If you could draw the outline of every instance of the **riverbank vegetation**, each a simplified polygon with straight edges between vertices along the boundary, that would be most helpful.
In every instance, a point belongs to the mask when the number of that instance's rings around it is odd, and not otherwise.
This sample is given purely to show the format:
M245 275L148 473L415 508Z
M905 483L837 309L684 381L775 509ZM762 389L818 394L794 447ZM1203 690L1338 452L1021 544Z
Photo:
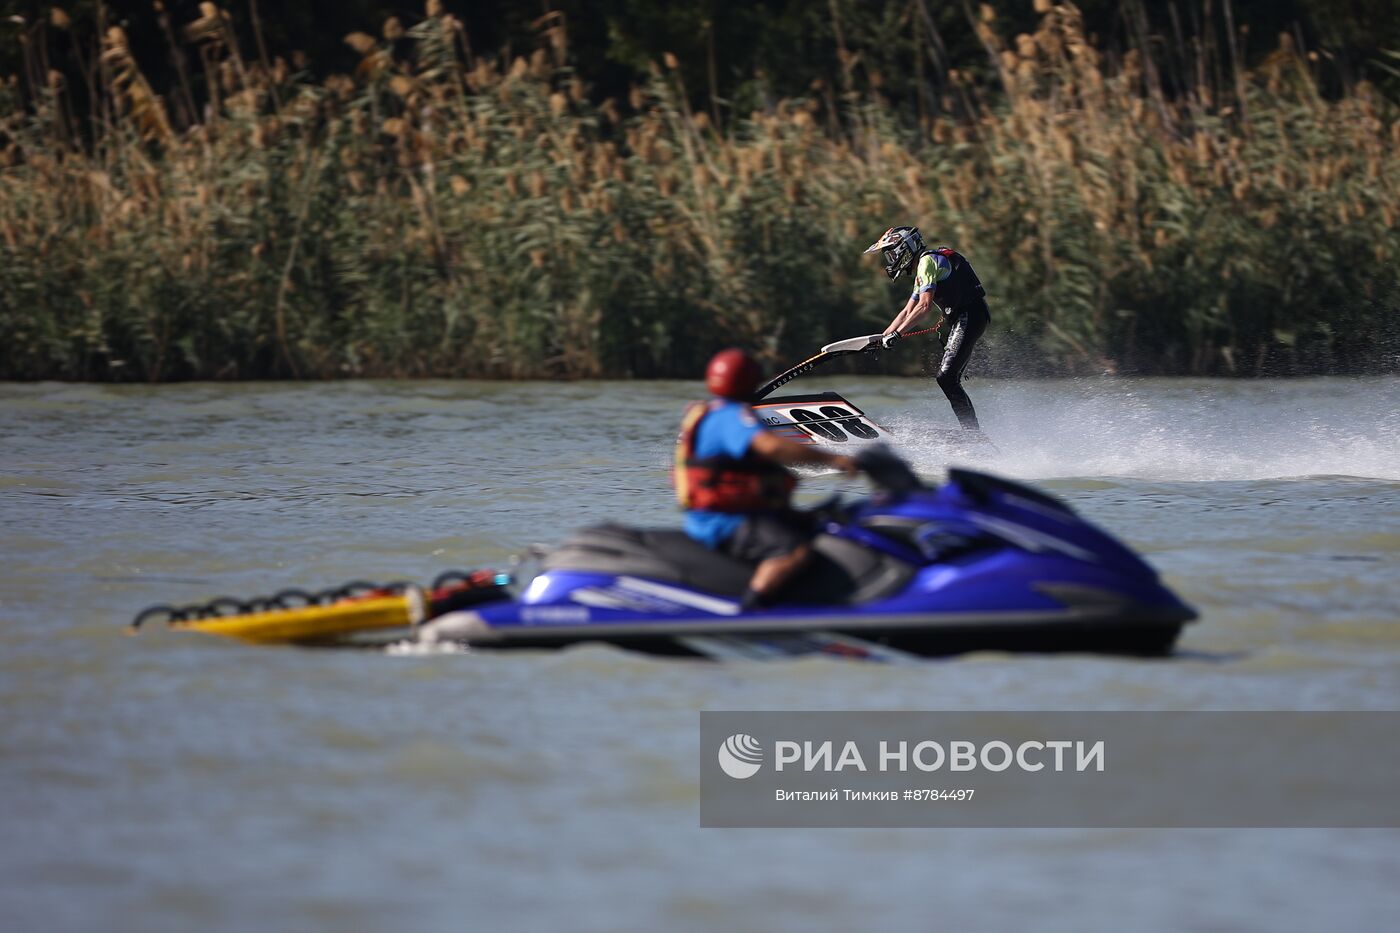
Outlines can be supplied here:
M315 77L295 56L240 39L231 14L210 2L181 24L155 4L176 70L169 87L154 87L120 24L82 24L53 9L42 27L21 26L26 72L0 85L0 378L131 380L377 376L550 377L695 376L712 350L736 342L760 348L774 363L800 359L824 341L882 328L905 297L861 251L890 224L912 222L971 257L988 288L993 314L982 370L1015 373L1271 374L1395 369L1400 290L1400 120L1385 93L1361 79L1324 92L1319 59L1286 33L1272 52L1250 64L1185 28L1106 54L1073 5L1036 0L1034 29L1011 36L988 5L966 15L981 57L921 81L931 92L912 118L885 93L886 79L845 44L799 96L773 97L743 115L705 105L676 57L663 54L626 94L599 100L571 61L564 17L548 13L532 23L538 42L522 54L483 54L439 0L429 0L424 18L345 36L358 61L352 73ZM65 46L88 65L81 82L48 64L46 48ZM100 46L83 58L84 29L100 25ZM886 365L918 366L908 352L887 354Z

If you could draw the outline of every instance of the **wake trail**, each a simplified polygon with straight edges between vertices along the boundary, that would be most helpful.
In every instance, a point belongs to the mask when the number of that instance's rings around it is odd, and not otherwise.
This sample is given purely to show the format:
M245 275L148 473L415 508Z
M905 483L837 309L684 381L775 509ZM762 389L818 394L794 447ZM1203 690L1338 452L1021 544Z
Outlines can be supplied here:
M1369 395L1352 385L1346 393L1307 393L1294 384L1272 395L1258 386L1214 392L1195 387L1137 390L1098 383L1091 387L1012 383L977 398L983 427L1000 452L952 451L933 437L929 427L947 430L947 414L932 399L912 410L906 398L897 407L886 407L880 420L894 432L899 446L921 470L936 471L949 464L981 468L1025 479L1113 477L1175 481L1228 481L1334 476L1400 481L1400 395L1389 384Z

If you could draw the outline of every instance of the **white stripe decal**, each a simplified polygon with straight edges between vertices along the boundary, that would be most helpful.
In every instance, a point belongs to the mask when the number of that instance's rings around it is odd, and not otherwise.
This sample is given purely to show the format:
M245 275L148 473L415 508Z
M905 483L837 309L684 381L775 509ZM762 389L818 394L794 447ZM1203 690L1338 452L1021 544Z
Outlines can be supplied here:
M1097 563L1097 558L1090 552L1062 539L1011 521L974 514L969 517L973 523L990 531L999 536L1032 552L1053 550L1086 562Z
M735 601L699 594L689 590L668 586L651 581L628 576L618 577L616 585L620 588L652 596L720 615L736 615L740 609L739 604Z
M649 606L599 590L586 588L572 591L570 595L570 600L583 605L601 608L640 611L646 611Z

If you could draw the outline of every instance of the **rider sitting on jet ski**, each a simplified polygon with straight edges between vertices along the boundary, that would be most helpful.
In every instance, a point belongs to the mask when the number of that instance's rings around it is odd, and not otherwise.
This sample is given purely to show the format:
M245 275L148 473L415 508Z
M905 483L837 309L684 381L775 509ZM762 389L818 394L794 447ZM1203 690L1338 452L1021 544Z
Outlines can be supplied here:
M887 276L893 280L906 271L914 271L914 290L905 306L884 331L883 346L888 349L935 307L941 308L941 317L934 326L935 331L946 321L952 323L937 376L937 381L950 403L963 429L981 430L973 406L960 382L973 349L991 321L983 286L968 260L955 250L946 247L926 248L917 227L899 226L888 229L865 253L881 251Z
M748 403L762 380L758 363L741 349L727 349L715 355L706 369L706 388L715 398L692 404L686 411L679 436L673 478L679 502L686 511L684 529L692 539L744 561L759 561L743 601L750 606L771 599L811 556L812 521L791 507L791 494L798 480L784 465L807 464L832 466L853 477L859 471L853 458L801 444L767 430Z

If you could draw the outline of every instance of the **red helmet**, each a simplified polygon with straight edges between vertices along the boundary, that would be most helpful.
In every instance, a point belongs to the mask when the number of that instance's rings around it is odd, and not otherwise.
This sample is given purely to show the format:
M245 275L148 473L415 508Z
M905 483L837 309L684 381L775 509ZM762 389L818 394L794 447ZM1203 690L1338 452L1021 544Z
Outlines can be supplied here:
M707 367L705 379L707 390L716 396L737 401L747 401L751 399L762 378L760 366L752 356L739 348L730 348L721 351L712 358Z

